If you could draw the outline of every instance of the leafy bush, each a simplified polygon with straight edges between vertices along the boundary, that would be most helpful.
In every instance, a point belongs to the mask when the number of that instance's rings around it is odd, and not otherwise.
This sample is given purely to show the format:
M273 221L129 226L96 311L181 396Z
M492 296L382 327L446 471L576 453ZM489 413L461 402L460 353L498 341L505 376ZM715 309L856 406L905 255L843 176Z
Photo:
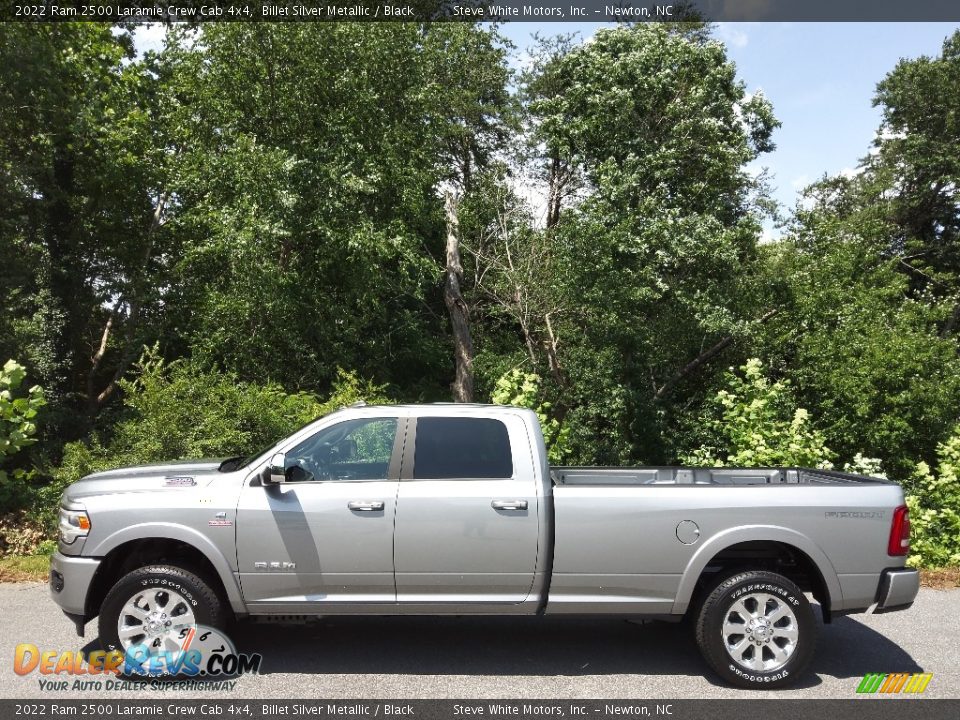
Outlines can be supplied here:
M560 464L570 455L569 429L566 424L550 416L551 404L540 398L541 379L538 375L524 372L515 368L504 374L497 381L490 400L495 404L521 407L534 410L540 422L548 452L550 462Z
M713 442L701 446L682 459L683 463L699 466L743 466L747 467L778 466L831 467L831 450L826 447L823 435L812 427L808 411L795 406L788 380L771 383L764 375L760 359L753 358L740 368L742 376L730 370L725 377L728 389L719 390L712 403L715 417L706 421L705 428Z
M883 479L887 479L887 475L883 469L881 460L877 458L867 457L858 452L854 456L852 461L844 464L843 468L844 472L858 474Z
M190 458L249 455L259 451L316 418L357 401L386 402L385 387L360 379L356 373L339 370L332 394L324 402L308 392L287 393L277 384L262 385L241 381L233 374L205 368L194 362L183 360L166 363L153 348L145 353L138 366L139 376L134 380L123 382L125 418L118 423L109 439L94 435L89 441L66 444L62 464L53 471L54 482L40 491L40 503L47 521L52 523L60 495L67 485L92 472L115 467Z
M37 441L34 437L37 429L35 419L37 412L45 403L42 389L38 386L33 386L28 389L25 396L16 397L26 375L26 369L12 359L7 361L0 371L0 463ZM34 472L18 468L8 472L0 465L0 509L11 510L23 494L25 483Z
M960 426L956 426L950 439L938 446L938 471L935 475L925 462L918 463L916 472L906 485L908 491L907 504L910 509L911 527L912 531L910 565L922 567L934 567L955 566L960 564Z

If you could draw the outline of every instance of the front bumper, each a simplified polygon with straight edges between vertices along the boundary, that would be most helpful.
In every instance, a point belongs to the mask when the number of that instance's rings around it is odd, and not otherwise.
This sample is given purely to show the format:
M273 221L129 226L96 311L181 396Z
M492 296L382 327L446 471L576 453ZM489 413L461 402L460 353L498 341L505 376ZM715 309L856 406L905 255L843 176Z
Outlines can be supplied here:
M874 612L878 613L906 609L912 605L919 591L920 579L919 571L915 569L903 568L901 569L888 569L883 571L878 589L877 604Z
M69 616L84 616L87 593L95 573L100 565L100 559L67 556L56 551L51 558L50 575L50 592L53 599Z

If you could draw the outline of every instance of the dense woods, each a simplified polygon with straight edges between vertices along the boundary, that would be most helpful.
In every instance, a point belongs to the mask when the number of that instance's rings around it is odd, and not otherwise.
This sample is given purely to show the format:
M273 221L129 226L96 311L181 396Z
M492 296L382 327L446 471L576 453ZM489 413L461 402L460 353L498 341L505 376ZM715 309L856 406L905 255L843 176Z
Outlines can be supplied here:
M163 51L136 55L130 29L86 24L0 24L0 360L17 360L5 370L0 459L4 510L41 523L63 485L96 467L190 455L245 454L322 412L352 400L514 402L536 408L547 425L552 459L570 464L818 464L886 475L907 484L918 529L938 540L922 551L925 564L960 563L960 357L960 32L946 39L939 56L903 60L876 81L882 125L854 175L822 178L804 191L776 242L759 241L772 205L764 177L747 169L776 143L777 112L761 94L750 94L708 24L649 24L604 28L587 44L560 37L541 41L521 70L512 69L509 44L490 26L465 24L218 24L169 30Z

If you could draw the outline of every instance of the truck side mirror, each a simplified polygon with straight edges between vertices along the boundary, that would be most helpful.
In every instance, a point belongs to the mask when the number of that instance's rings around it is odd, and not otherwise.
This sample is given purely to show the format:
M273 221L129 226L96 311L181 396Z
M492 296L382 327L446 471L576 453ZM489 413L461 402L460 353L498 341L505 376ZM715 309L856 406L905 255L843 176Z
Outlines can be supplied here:
M264 470L261 476L261 482L265 485L270 485L284 483L286 480L285 468L286 460L284 453L275 453L272 457L268 465Z

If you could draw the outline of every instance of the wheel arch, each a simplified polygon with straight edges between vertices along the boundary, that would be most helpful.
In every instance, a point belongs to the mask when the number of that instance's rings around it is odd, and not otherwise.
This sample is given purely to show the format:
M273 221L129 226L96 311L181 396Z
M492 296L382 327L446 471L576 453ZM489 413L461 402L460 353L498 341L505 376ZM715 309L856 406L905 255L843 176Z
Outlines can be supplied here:
M686 613L698 596L704 578L710 575L708 569L714 567L733 569L774 569L768 563L788 557L795 563L796 572L787 571L780 573L795 581L803 574L809 575L809 588L821 605L825 621L829 622L831 609L843 607L842 591L838 576L831 562L822 549L802 533L779 526L746 526L728 530L712 537L693 555L683 572L672 612L679 615Z
M85 605L85 619L89 620L97 615L105 595L121 576L142 566L164 562L182 565L201 573L216 585L214 589L236 615L247 613L240 587L227 559L211 541L195 531L185 527L171 524L151 524L135 526L116 533L99 544L91 554L102 558L88 590Z

